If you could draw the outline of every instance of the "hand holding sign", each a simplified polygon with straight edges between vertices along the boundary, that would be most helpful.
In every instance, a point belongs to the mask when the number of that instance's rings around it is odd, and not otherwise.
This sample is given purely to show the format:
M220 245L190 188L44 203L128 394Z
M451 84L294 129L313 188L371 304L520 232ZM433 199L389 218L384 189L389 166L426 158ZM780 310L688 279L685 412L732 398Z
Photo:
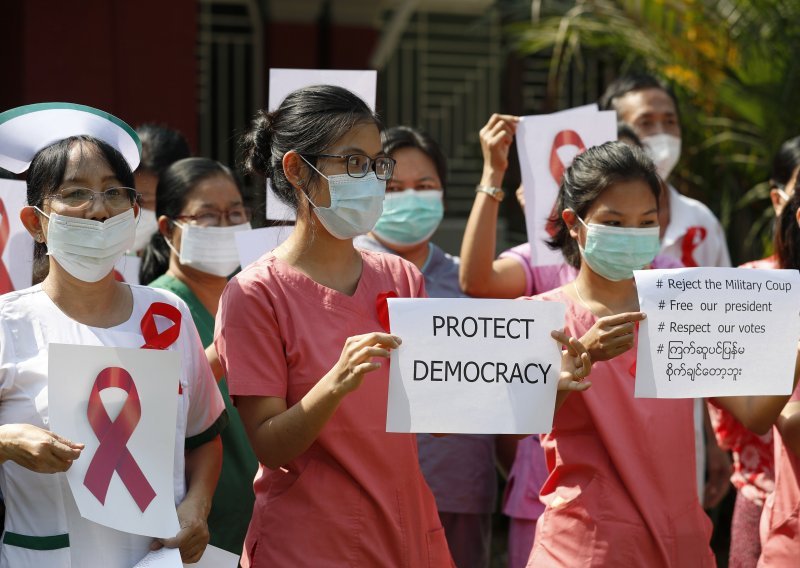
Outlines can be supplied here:
M174 538L163 539L156 539L151 547L151 550L158 550L163 547L170 548L179 548L182 562L187 564L196 563L202 556L208 544L210 537L207 522L208 510L200 506L197 501L188 497L177 507L177 513L181 529Z
M53 473L66 471L80 455L85 445L73 442L54 433L29 424L8 424L0 426L0 446L5 449L4 459L13 461L21 466L38 473Z
M566 348L562 353L562 362L558 385L558 391L585 391L591 386L591 382L583 380L591 373L592 361L586 347L578 339L569 336L561 331L555 330L550 333L552 337Z
M327 375L332 382L332 388L335 393L343 396L357 389L363 380L364 375L377 369L382 365L378 362L372 361L373 357L388 358L392 349L396 349L401 343L401 338L390 334L376 332L367 334L354 336L347 338L339 360Z

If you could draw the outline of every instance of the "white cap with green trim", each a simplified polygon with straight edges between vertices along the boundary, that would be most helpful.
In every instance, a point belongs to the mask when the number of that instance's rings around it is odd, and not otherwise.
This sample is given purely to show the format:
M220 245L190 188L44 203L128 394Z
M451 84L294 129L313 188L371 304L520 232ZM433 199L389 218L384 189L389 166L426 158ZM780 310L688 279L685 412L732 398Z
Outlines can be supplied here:
M133 170L139 165L141 154L141 143L135 131L122 120L104 111L88 106L70 103L55 102L33 104L19 107L0 113L0 167L15 173L25 172L38 151L59 141L73 136L86 135L102 140L119 151Z

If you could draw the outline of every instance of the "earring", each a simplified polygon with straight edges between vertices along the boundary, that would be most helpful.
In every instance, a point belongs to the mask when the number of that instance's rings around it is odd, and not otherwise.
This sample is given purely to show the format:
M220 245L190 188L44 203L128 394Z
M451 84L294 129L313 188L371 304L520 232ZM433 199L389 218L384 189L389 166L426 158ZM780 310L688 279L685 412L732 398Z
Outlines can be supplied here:
M302 187L305 183L304 180L300 179L297 182L298 186Z

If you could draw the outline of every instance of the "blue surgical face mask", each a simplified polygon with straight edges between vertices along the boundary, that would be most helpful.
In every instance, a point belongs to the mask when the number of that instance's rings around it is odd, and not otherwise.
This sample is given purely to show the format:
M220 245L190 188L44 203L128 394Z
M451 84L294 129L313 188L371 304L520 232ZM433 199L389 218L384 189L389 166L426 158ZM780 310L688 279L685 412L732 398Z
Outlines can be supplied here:
M325 228L332 236L342 240L365 234L371 231L382 214L386 182L377 178L375 172L370 172L362 178L354 178L346 174L342 174L326 176L301 156L307 164L328 181L330 197L330 207L317 207L306 193L302 192L313 208L314 213Z
M383 242L391 246L413 246L427 241L434 233L442 220L444 212L443 199L443 193L442 189L420 190L409 188L401 191L387 193L383 206L383 213L376 224L372 232Z
M594 272L611 281L619 281L632 278L634 270L638 270L646 267L652 262L660 249L659 230L658 226L646 228L634 228L616 227L597 224L586 224L581 218L576 216L587 229L585 247L579 247L582 256L587 264Z

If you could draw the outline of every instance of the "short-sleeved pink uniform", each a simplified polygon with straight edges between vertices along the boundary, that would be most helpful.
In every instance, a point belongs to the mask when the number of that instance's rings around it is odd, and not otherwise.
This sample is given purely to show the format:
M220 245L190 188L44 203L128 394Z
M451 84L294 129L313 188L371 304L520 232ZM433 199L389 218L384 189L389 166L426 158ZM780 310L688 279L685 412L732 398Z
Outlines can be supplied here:
M595 364L591 378L593 386L584 393L573 393L556 415L551 433L541 437L550 474L541 491L541 497L547 508L539 520L534 547L528 563L528 567L559 566L578 568L593 566L708 567L715 564L710 548L711 524L700 505L696 489L692 400L637 399L633 397L636 355L636 347L620 356ZM566 303L566 333L580 338L597 320L585 307L575 303L559 289L535 298Z
M775 457L775 491L767 497L761 517L761 535L762 553L758 564L759 568L786 568L798 566L800 562L800 458L784 444L778 428L773 426ZM800 402L800 386L798 386L791 397L790 402Z
M326 567L353 566L451 567L451 560L433 496L419 469L415 435L385 432L388 385L388 360L380 369L367 375L359 388L346 396L309 450L275 471L261 465L254 484L256 502L246 541L242 563L243 567L302 566ZM391 291L402 297L425 296L423 278L414 266L396 256L362 251L363 272L353 297L320 285L269 252L230 281L221 299L215 342L233 396L283 397L291 408L337 363L347 337L382 330L376 307L379 294Z

